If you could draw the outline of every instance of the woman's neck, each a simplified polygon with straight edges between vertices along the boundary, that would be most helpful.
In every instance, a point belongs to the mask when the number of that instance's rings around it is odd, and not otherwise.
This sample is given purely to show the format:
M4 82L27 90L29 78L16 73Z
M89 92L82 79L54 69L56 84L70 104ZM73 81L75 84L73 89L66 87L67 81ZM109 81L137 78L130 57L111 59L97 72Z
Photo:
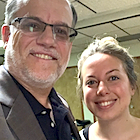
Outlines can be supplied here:
M119 118L112 120L99 120L90 127L89 132L90 130L89 134L90 140L93 140L90 138L94 138L93 137L100 140L100 139L105 140L103 139L108 140L120 140L125 139L129 140L125 137L131 137L131 131L132 133L134 129L136 124L136 120L134 116L129 115L126 117Z

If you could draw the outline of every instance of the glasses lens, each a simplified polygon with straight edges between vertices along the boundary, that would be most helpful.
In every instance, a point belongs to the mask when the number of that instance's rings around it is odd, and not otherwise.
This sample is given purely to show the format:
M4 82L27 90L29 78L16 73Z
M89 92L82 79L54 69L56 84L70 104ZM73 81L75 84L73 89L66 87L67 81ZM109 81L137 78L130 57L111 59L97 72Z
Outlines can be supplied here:
M71 42L74 40L78 33L77 32L77 31L71 28L70 31L70 36L69 34L70 39L70 43Z
M53 28L54 31L53 31L55 35L56 40L65 41L73 41L75 37L77 34L77 32L73 29L72 28L60 25L53 25L54 30Z
M55 35L56 40L65 41L67 41L69 37L69 28L61 25L53 25L53 31Z
M33 35L33 36L38 34L42 32L43 32L45 25L41 22L34 19L24 18L20 21L20 23L19 28L25 33L31 36Z
M54 38L54 39L65 42L67 41L71 41L70 42L74 40L74 39L77 34L77 32L72 28L66 26L60 25L56 25L48 24L39 20L31 18L26 17L28 18L18 18L15 22L20 24L14 25L23 31L26 35L33 36L37 36L41 34L45 30L46 26L51 26L53 32Z

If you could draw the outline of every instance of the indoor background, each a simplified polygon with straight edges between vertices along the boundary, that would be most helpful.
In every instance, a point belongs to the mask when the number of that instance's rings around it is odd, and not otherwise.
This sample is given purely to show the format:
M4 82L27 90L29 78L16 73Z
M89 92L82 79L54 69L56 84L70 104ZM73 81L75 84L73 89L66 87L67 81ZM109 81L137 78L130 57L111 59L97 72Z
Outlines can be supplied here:
M76 90L77 78L76 80L77 70L77 62L80 55L83 50L97 37L113 36L119 41L121 46L128 48L131 55L135 58L136 62L136 70L140 75L140 17L140 0L69 0L74 6L77 12L78 16L78 22L76 28L79 33L75 40L74 39L73 46L70 61L67 69L63 76L56 83L55 87L59 93L63 95L68 102L74 115L76 119L89 119L94 122L93 117L87 110L77 95ZM132 100L130 107L131 113L136 116L140 118L140 98L138 93L136 93ZM4 17L4 8L6 4L6 0L0 0L0 27L3 23ZM4 50L2 47L3 45L0 40L0 64L4 63L3 62ZM138 84L140 89L140 83L138 78Z

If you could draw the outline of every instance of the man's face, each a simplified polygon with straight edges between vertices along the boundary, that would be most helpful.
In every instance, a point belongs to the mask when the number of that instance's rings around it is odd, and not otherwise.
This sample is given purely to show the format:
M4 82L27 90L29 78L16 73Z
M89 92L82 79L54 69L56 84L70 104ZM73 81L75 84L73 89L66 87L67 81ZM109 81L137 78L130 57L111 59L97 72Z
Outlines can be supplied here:
M11 74L13 74L15 78L21 82L25 81L30 83L31 84L40 83L43 87L43 83L45 87L47 82L48 83L52 85L63 73L67 65L69 58L72 46L72 43L71 43L67 41L66 42L60 41L54 39L53 36L52 30L50 26L47 26L44 32L37 36L28 36L27 34L23 33L23 31L18 29L12 25L10 28L11 28L11 33L8 42L6 52L6 60L8 59L9 70ZM31 0L17 12L16 17L36 17L40 19L42 21L51 24L59 24L61 25L66 24L71 27L72 21L72 13L70 8L68 4L65 0ZM23 79L20 81L21 77Z

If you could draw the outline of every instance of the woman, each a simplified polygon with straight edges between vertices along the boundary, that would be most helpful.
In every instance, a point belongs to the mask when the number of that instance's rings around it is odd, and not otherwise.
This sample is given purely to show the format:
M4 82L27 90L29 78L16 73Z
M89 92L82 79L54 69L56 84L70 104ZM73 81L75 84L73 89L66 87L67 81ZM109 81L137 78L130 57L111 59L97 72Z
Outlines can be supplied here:
M78 63L78 89L80 94L89 110L97 117L98 121L80 132L82 139L91 140L140 140L140 119L135 117L130 114L129 110L129 106L131 98L134 94L137 87L136 80L137 82L137 77L134 71L134 62L132 58L129 54L125 49L118 45L118 42L114 38L110 37L106 37L100 40L97 40L88 47L82 54Z

